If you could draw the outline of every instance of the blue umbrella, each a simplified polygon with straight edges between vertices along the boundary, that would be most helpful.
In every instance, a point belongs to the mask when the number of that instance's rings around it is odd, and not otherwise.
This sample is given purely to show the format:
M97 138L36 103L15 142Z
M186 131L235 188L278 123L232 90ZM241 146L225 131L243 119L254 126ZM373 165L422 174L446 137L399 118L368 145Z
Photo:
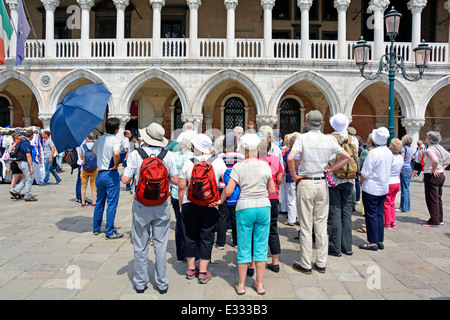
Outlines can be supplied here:
M51 119L50 124L50 130L52 134L52 139L58 152L78 147L93 130L101 123L104 118L105 110L111 94L102 83L96 83L83 86L67 94L57 106L56 110Z

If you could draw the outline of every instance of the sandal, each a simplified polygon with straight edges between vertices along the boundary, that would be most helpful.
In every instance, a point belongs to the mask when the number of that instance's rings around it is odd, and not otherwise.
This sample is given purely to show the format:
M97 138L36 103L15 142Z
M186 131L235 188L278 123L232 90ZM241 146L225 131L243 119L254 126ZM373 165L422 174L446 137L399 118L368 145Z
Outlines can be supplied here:
M293 226L296 224L292 223L286 221L285 220L284 225Z
M366 233L367 231L366 227L364 227L356 229L357 232L362 233Z
M239 284L237 282L234 286L235 290L238 295L244 295L245 293L245 289L239 290L238 288Z
M256 282L252 284L252 286L254 290L255 290L258 295L264 295L266 293L264 289L260 291L257 289Z

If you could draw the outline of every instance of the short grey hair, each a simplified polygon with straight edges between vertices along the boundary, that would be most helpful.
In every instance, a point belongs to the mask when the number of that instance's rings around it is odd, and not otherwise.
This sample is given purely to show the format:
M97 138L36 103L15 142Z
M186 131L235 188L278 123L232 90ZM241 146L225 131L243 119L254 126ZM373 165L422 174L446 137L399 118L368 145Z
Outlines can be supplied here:
M413 140L412 136L408 135L404 135L401 140L403 144L409 147L411 146Z
M435 131L429 131L427 134L427 136L431 144L439 144L441 140L441 134L439 132Z

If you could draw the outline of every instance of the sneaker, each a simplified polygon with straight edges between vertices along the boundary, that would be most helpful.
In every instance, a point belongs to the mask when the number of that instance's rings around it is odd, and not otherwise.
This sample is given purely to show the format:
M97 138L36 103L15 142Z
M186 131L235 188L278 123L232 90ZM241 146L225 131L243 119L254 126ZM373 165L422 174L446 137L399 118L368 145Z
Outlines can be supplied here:
M115 232L114 231L111 235L107 236L104 237L107 239L115 239L122 238L123 236L123 234Z
M197 268L193 269L195 270L189 269L186 271L186 277L188 280L192 280L194 278L199 276L199 269Z
M387 224L385 224L384 227L384 229L391 229L391 225Z
M59 184L62 180L63 179L59 179L57 182L56 180L56 184Z
M224 246L219 245L215 243L214 246L216 249L220 250L224 250Z
M396 229L397 227L395 223L391 223L391 227L392 229Z
M422 223L423 226L430 227L436 227L434 228L441 226L439 225L432 225L427 222Z
M206 284L210 279L211 281L212 276L210 272L206 272L204 273L199 273L198 282L200 284Z
M87 207L87 203L83 204L81 204L81 207L86 208Z

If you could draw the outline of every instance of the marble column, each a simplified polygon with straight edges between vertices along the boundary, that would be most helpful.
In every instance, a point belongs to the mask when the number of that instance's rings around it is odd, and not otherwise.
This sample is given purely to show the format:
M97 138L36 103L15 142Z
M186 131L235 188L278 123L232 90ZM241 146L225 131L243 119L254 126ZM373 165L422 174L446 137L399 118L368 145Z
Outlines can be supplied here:
M162 8L165 4L165 0L149 0L151 7L152 5L153 13L153 21L152 44L152 57L160 57L161 49L161 12Z
M236 57L235 34L235 11L238 4L238 0L224 0L224 4L227 10L227 20L226 43L226 56L229 57Z
M116 33L116 57L126 57L126 52L127 47L125 41L125 9L129 4L129 0L113 0L117 10Z
M448 1L444 3L444 7L449 13L450 15L450 1ZM448 29L449 27L448 39L449 49L450 47L450 19L449 21L449 25ZM450 59L450 50L447 50L447 63L449 63Z
M338 12L338 51L337 58L341 60L344 59L348 59L347 55L346 32L346 18L347 20L346 13L351 1L349 0L334 0L334 6Z
M427 3L427 0L412 0L407 3L407 8L411 11L412 15L412 21L411 40L412 38L411 45L411 54L414 58L414 55L412 49L416 48L420 43L421 41L421 14Z
M83 58L87 58L91 56L90 43L89 45L90 25L90 13L91 9L95 4L94 0L77 0L80 6L81 10L82 21L81 32L81 41L80 56Z
M201 4L201 0L186 0L189 7L189 15L190 19L189 23L189 57L199 57L198 30L198 11Z
M297 0L297 4L301 12L301 59L310 59L311 55L309 41L309 12L311 5L312 7L313 0Z
M6 0L6 4L9 6L10 12L11 21L13 26L13 28L17 30L18 26L18 12L19 0ZM14 58L16 57L17 37L16 32L13 32L9 43L9 57Z
M46 20L45 51L45 57L52 58L56 56L56 50L54 42L54 13L57 6L59 6L59 0L41 0L46 12Z
M48 130L50 129L50 122L53 114L51 113L38 113L38 118L42 121L43 125L43 128L41 129Z
M275 5L275 0L261 0L261 6L263 7L264 15L264 58L271 58L273 57L272 34L272 10Z
M420 138L420 131L422 127L423 127L425 123L425 119L407 118L402 118L401 120L402 126L406 128L406 133L412 137L413 139L411 146L413 153L416 151L417 147L417 142Z
M385 36L384 29L384 12L387 8L389 4L389 0L371 0L369 3L369 9L374 12L374 48L372 58L373 61L380 61L381 57L385 52L384 37Z

